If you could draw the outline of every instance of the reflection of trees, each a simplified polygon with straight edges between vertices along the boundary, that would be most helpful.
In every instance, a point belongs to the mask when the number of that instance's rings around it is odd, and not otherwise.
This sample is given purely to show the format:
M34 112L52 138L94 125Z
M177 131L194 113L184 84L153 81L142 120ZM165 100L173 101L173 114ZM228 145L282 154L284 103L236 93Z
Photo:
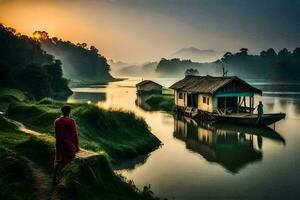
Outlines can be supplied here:
M300 115L300 99L298 98L299 99L295 99L293 102L294 109L297 115Z
M269 111L273 111L274 107L274 103L264 103L264 108L265 106L264 110Z
M263 139L259 131L255 129L244 127L220 124L218 126L207 123L201 122L196 125L184 119L180 119L176 118L174 121L174 137L175 137L185 142L187 148L202 155L208 162L215 162L221 165L232 173L236 173L248 164L262 159L262 154L261 150L263 143ZM271 138L282 142L282 137L277 137ZM266 131L268 135L271 134L269 129L261 130ZM255 134L247 134L249 133L253 133L254 130Z
M137 97L135 101L135 104L139 107L146 111L151 111L152 109L150 105L145 102L147 101L145 101L147 96L145 95L137 95Z
M134 159L131 159L127 161L124 161L115 166L114 165L114 170L120 170L124 169L129 170L133 170L137 167L143 165L147 160L149 156L149 154L145 155L143 155L139 156Z
M73 99L78 102L85 102L90 101L94 103L105 101L106 101L106 93L99 93L101 92L95 93L79 92L74 92L74 94L70 97Z

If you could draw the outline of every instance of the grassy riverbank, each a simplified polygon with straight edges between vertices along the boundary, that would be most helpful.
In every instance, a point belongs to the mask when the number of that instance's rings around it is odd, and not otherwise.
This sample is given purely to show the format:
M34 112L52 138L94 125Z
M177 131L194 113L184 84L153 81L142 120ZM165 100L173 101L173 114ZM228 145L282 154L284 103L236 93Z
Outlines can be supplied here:
M64 168L60 174L60 178L59 185L51 190L52 199L71 199L75 196L80 199L155 199L147 187L141 192L131 183L126 181L114 173L110 164L116 164L125 159L133 158L139 155L148 153L155 149L160 145L160 141L152 134L144 120L128 112L109 110L103 110L93 105L81 104L72 104L73 111L71 116L77 120L81 147L98 152L98 155L86 158L77 159ZM5 178L0 178L0 189L4 188L0 194L1 199L16 189L20 191L13 194L17 196L24 194L20 199L32 199L32 191L36 188L31 183L35 183L32 179L32 173L26 160L24 161L23 157L30 160L40 167L47 176L51 177L51 172L53 164L54 147L53 126L54 119L60 115L60 107L66 103L59 101L55 101L51 99L43 99L37 102L30 101L27 95L17 90L6 90L2 89L0 92L0 104L4 112L6 110L5 117L13 119L21 122L32 129L46 134L35 136L29 135L19 131L16 126L6 121L2 116L0 119L0 148L5 149L6 154L0 153L0 160L10 158L14 159L15 166L22 166L22 170L18 167L23 178L19 180L14 177L14 175L7 178L1 175L11 173L5 162L1 162L0 166L0 175ZM17 181L18 185L6 184L10 182Z
M105 151L114 163L124 159L128 159L150 152L155 149L160 145L160 141L155 136L151 134L147 125L143 119L137 117L132 113L119 111L98 109L100 108L93 105L83 104L72 104L72 116L77 122L81 147L95 151ZM48 99L44 99L36 103L28 102L15 102L11 104L6 113L7 117L14 119L23 123L30 128L52 135L54 134L53 125L53 121L60 116L60 108L64 103Z
M33 160L47 174L51 174L53 163L53 151L54 153L53 144L54 140L46 136L36 137L23 133L17 129L15 125L9 122L0 115L0 161L0 199L32 199L36 188L34 184L35 180L34 179L33 172L28 163L28 160Z

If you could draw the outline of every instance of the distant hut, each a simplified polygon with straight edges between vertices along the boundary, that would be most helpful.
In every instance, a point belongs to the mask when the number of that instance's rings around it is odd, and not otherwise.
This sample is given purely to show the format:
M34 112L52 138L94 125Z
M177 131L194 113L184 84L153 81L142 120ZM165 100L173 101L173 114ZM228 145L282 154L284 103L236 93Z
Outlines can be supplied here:
M175 90L175 104L178 110L186 111L187 108L194 109L196 112L201 111L205 112L210 113L216 112L224 114L229 113L236 113L243 112L252 113L254 106L254 95L257 94L261 95L262 91L252 86L246 82L235 76L214 77L212 76L186 76L185 78L175 83L170 88Z
M151 93L160 93L161 95L162 91L162 88L163 86L157 83L150 80L145 80L141 82L137 84L136 83L137 92L138 94Z

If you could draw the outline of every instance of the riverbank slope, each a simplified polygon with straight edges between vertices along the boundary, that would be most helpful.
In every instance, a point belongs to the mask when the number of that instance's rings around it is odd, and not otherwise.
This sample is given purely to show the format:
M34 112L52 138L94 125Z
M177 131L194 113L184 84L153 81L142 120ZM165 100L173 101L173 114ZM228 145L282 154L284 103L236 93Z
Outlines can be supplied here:
M81 104L72 104L73 112L72 116L77 120L81 147L95 151L96 155L76 159L62 170L60 174L60 180L58 186L51 189L50 193L54 199L69 199L74 197L82 199L155 199L147 186L143 191L139 191L132 182L128 182L114 173L111 166L120 162L125 159L130 159L142 154L146 154L159 147L160 142L150 131L144 120L128 112L109 110L103 110L93 105ZM34 177L27 160L31 161L41 168L45 174L50 178L53 164L54 147L53 126L53 120L60 115L59 108L65 103L60 101L56 101L47 98L37 102L30 101L21 91L15 90L5 91L1 90L0 94L5 94L0 97L0 101L2 112L5 112L5 118L1 117L1 121L0 135L1 139L0 147L5 149L6 154L1 154L1 158L5 159L10 156L19 163L23 163L25 167L22 167L24 177L20 183L20 194L16 193L13 195L19 195L31 200L33 193L29 191L36 191L36 186L27 183L34 182ZM5 119L6 118L14 119L21 122L34 131L42 132L42 135L31 135L22 133L16 126ZM6 181L1 179L0 189L6 186L6 194L2 192L0 196L4 197L16 189L16 185L6 184L7 181L15 182L15 174ZM0 174L10 174L9 168L5 165L1 165ZM21 191L28 191L28 193L22 193Z

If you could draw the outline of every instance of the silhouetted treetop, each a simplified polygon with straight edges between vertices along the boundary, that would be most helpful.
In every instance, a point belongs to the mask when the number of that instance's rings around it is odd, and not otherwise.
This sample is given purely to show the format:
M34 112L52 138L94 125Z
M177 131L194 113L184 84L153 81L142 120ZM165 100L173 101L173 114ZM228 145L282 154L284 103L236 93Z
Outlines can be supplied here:
M0 24L0 79L1 87L11 87L27 91L33 94L35 98L39 99L47 96L55 98L65 98L72 93L68 86L68 80L63 78L62 73L61 62L41 49L40 43L37 38L31 38L16 32L14 29L6 27ZM43 37L47 34L42 33Z

